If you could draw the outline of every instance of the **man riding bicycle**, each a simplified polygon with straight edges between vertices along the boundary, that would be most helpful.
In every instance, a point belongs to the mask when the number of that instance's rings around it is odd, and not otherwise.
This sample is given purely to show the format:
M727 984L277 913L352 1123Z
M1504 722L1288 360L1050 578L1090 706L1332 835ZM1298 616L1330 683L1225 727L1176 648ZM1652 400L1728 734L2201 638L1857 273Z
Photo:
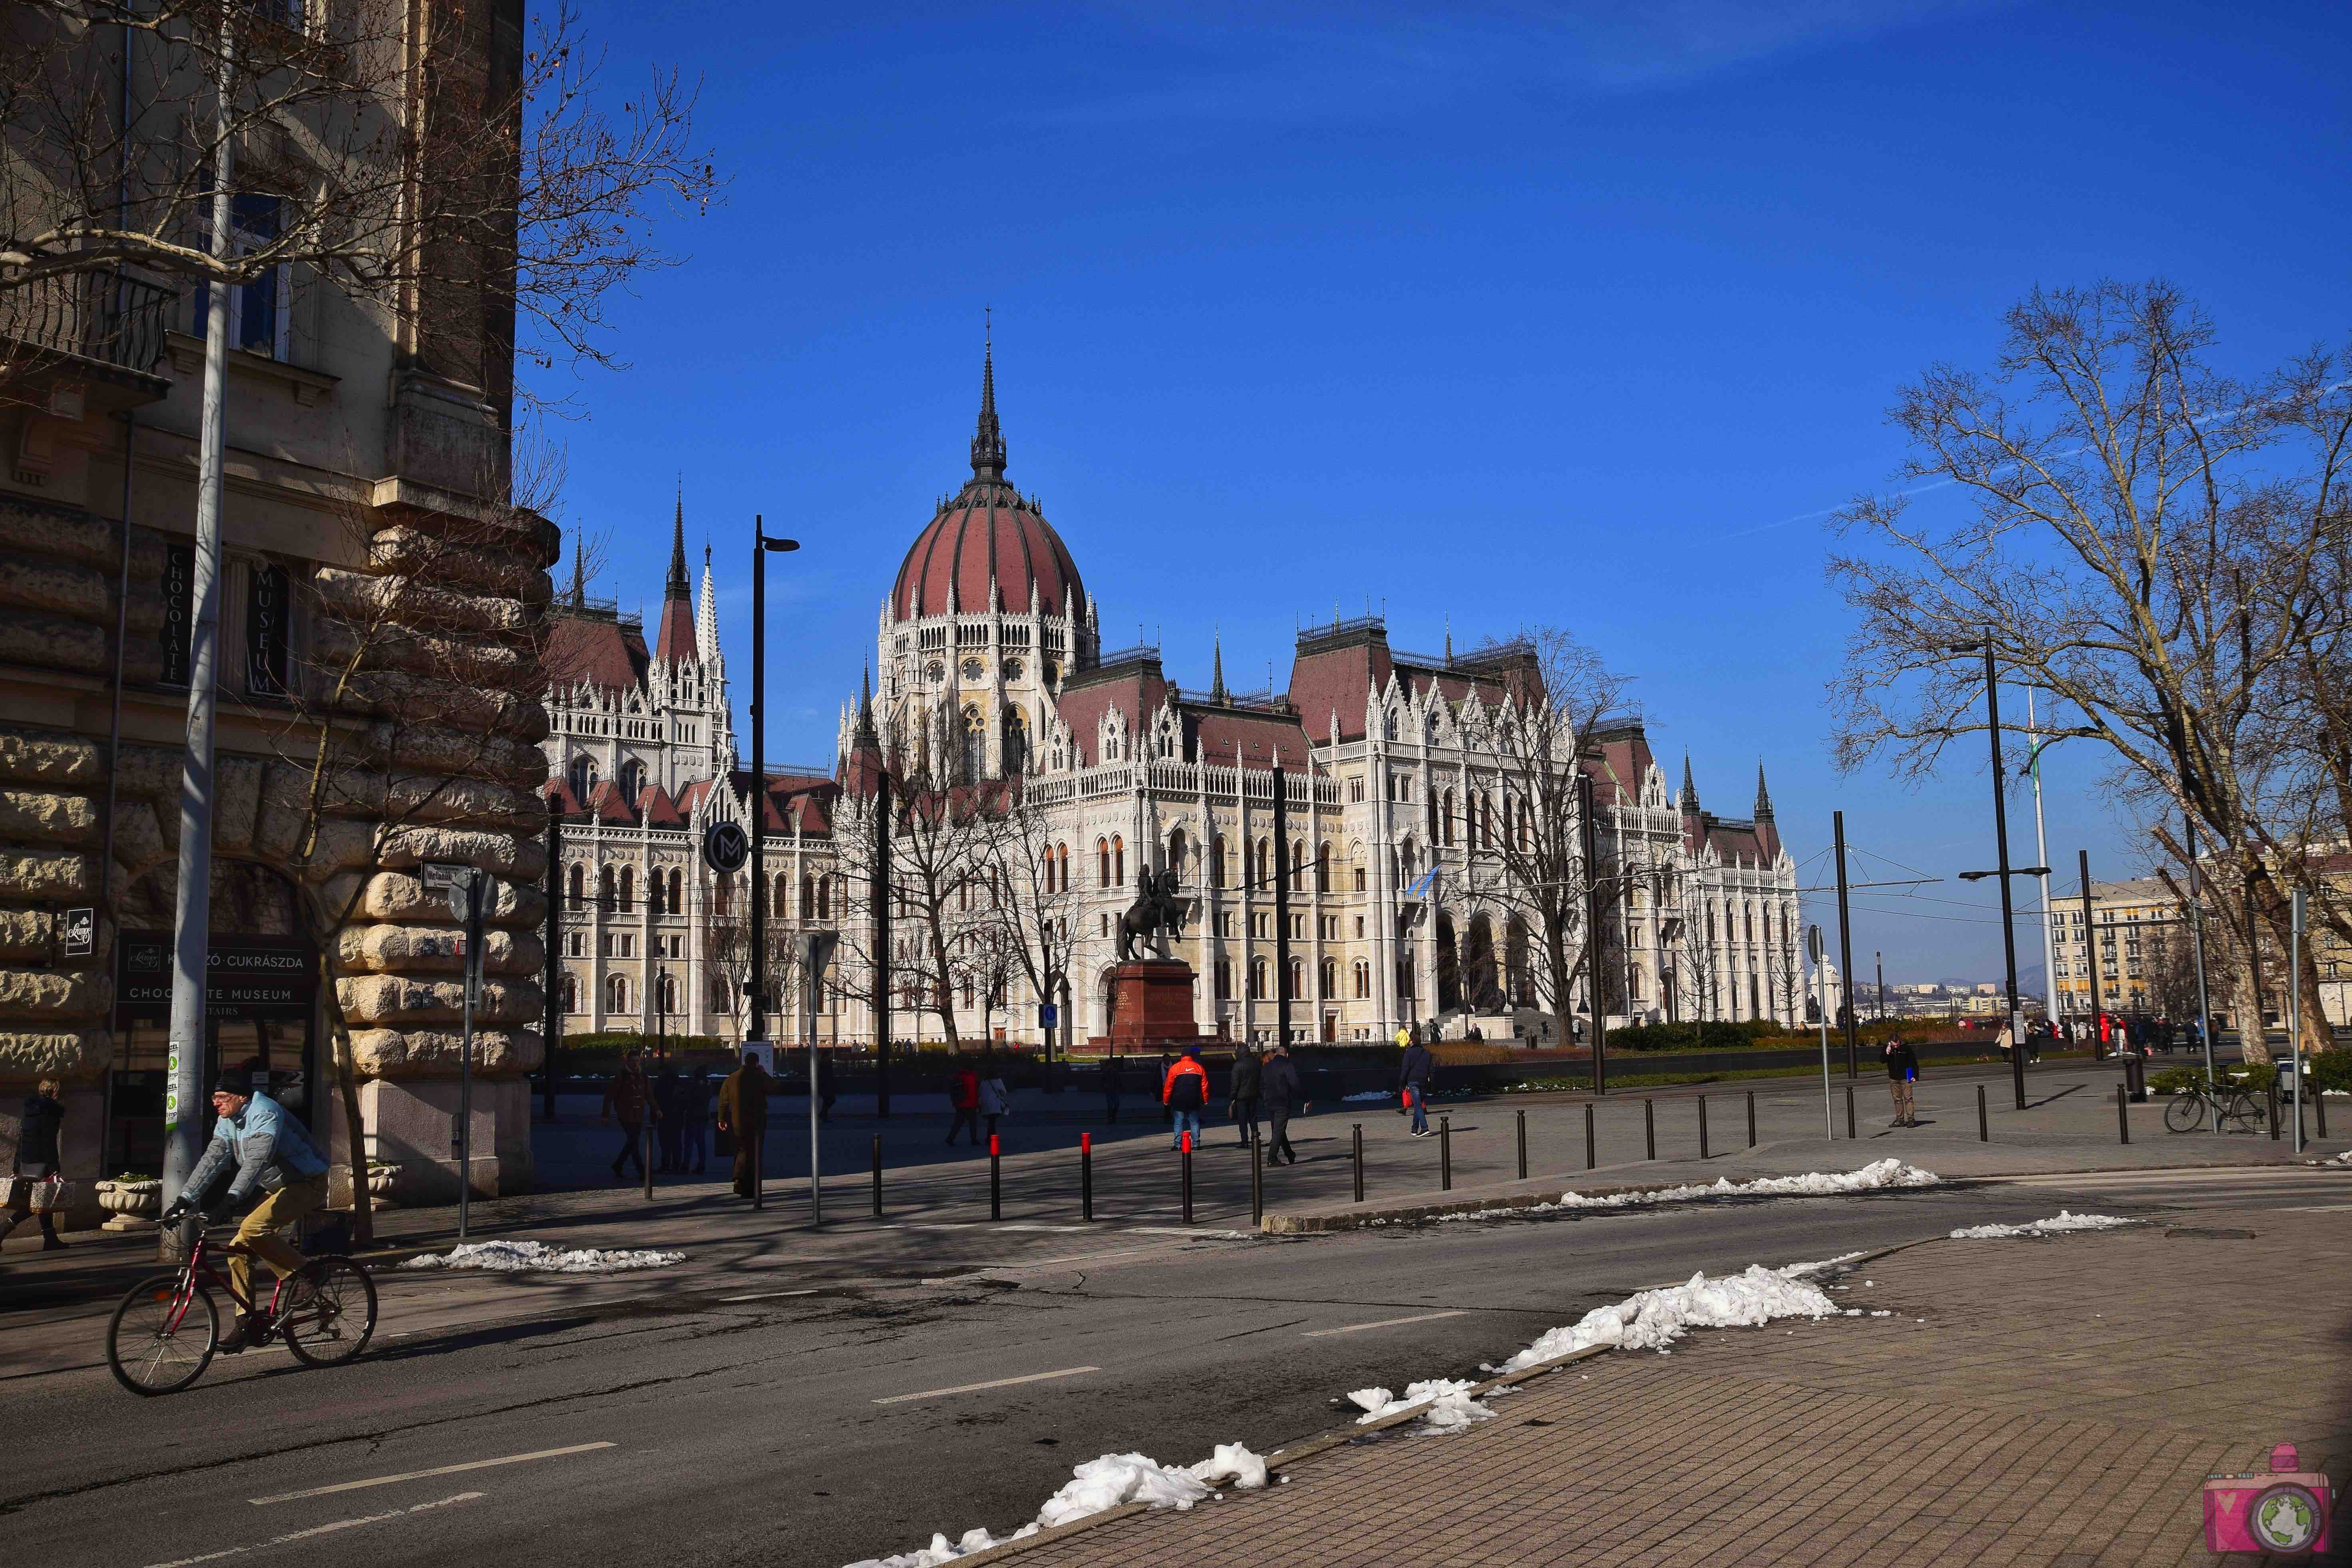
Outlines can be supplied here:
M221 1224L260 1187L268 1195L239 1223L233 1244L246 1250L230 1254L228 1267L235 1290L253 1307L240 1313L215 1348L226 1354L242 1351L264 1330L266 1317L251 1284L251 1260L257 1257L281 1279L303 1266L304 1258L277 1233L326 1203L328 1163L301 1122L265 1091L251 1088L252 1071L240 1068L221 1074L211 1098L217 1117L209 1146L163 1220L168 1223L201 1206L204 1193L232 1163L237 1172L222 1199L202 1210L206 1224Z

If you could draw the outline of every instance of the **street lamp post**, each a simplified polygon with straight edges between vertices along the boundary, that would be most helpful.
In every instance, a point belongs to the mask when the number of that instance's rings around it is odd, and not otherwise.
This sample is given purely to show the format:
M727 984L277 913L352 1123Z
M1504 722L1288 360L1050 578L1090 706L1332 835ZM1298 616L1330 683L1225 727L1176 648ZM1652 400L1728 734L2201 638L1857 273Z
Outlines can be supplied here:
M1965 881L1992 877L1999 880L2005 969L2005 990L2016 1108L2021 1111L2026 1107L2024 1034L2018 999L2011 876L2046 873L2048 868L2016 868L2010 866L2005 803L2005 775L2002 763L1998 694L1998 678L1993 640L1989 628L1979 642L1952 646L1952 652L1982 651L1987 693L1997 860L1994 870L1961 873Z
M2204 1049L2207 1085L2216 1084L2212 1019L2208 991L2208 980L2201 932L2201 892L2199 882L2194 815L2184 815L2184 847L2189 882L2189 910L2197 973L2199 1008L2198 1033ZM2213 1121L2216 1134L2221 1131L2218 1116Z
M755 514L752 651L752 694L751 707L752 766L750 793L751 851L749 879L751 945L747 1041L766 1041L768 1032L764 979L766 949L765 842L764 733L764 591L766 553L797 551L797 541L764 535L762 517Z
M1840 1005L1849 1079L1858 1076L1858 1051L1857 1008L1853 994L1845 842L1842 810L1833 812L1833 831L1836 870L1841 971Z

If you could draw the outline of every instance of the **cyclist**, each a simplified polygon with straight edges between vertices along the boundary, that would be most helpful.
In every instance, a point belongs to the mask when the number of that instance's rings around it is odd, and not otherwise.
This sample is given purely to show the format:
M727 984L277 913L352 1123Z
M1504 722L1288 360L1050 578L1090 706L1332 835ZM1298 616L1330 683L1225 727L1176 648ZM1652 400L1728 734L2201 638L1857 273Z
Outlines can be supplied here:
M228 1269L236 1292L255 1307L239 1314L215 1348L231 1354L246 1349L266 1328L266 1317L252 1285L251 1260L257 1257L281 1279L301 1267L305 1258L277 1233L326 1203L328 1163L300 1122L265 1091L252 1087L252 1071L240 1069L222 1073L210 1098L217 1117L209 1145L165 1219L167 1223L201 1205L205 1193L225 1168L234 1164L236 1173L223 1198L203 1211L207 1224L222 1223L260 1186L268 1195L240 1222L233 1244L247 1250L228 1257Z

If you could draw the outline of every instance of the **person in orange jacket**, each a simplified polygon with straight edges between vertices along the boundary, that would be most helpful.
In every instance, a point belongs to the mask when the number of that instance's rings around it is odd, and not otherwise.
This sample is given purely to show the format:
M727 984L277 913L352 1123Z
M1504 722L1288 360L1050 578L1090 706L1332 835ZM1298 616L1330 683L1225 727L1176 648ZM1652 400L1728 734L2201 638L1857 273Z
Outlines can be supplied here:
M1196 1147L1200 1142L1201 1112L1209 1101L1209 1078L1205 1068L1199 1058L1198 1047L1187 1047L1177 1061L1171 1066L1163 1083L1162 1102L1173 1115L1173 1148L1181 1149L1186 1131L1192 1132Z

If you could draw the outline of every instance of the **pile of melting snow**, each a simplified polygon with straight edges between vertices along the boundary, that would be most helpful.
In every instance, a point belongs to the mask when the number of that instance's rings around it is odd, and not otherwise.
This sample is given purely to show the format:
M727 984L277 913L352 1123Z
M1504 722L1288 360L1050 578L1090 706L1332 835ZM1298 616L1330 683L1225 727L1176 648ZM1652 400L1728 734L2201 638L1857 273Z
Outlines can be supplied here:
M1489 1209L1441 1216L1444 1220L1491 1220L1570 1210L1605 1210L1736 1197L1832 1195L1872 1191L1933 1186L1942 1180L1935 1173L1889 1156L1851 1172L1806 1173L1734 1182L1727 1177L1706 1184L1685 1184L1647 1191L1586 1195L1570 1190L1554 1202L1522 1207Z
M1990 1224L1956 1229L1949 1234L1951 1239L1979 1239L2042 1237L2075 1232L2105 1230L2130 1226L2139 1222L2131 1219L2093 1215L2074 1215L2062 1209L2058 1215L2024 1224L2011 1225Z
M446 1254L425 1254L407 1260L399 1267L407 1269L440 1268L509 1272L538 1271L577 1274L613 1273L672 1267L687 1261L685 1252L647 1249L562 1249L536 1241L497 1240L459 1245Z

